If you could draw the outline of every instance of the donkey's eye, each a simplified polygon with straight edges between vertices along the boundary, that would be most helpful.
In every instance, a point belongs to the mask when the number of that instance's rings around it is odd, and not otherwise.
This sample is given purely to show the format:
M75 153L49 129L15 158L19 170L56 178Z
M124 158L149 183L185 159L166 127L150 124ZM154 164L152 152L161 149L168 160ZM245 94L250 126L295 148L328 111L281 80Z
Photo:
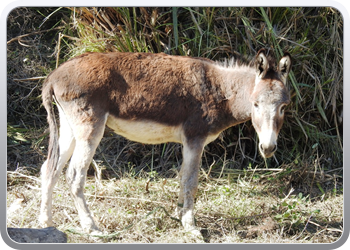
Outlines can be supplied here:
M256 102L254 102L254 107L257 108L259 107L259 104Z

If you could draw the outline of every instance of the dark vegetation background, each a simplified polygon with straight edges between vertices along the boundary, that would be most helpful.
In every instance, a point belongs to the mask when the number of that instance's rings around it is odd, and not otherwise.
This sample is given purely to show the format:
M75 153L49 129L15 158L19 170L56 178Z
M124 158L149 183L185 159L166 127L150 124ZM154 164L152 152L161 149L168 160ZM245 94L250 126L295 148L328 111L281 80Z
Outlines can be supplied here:
M234 191L219 183L237 183L238 199L245 199L243 194L253 201L265 200L258 209L252 209L252 214L231 215L240 218L232 220L226 215L216 215L216 204L210 206L209 218L202 214L199 218L204 226L217 228L218 223L226 223L222 233L212 238L214 242L225 242L222 237L231 230L236 237L237 226L266 225L257 217L276 213L273 220L280 223L278 237L289 235L292 241L299 241L302 235L309 242L333 242L339 238L342 227L341 207L343 188L343 41L343 17L335 8L241 8L196 8L165 7L155 8L84 8L29 8L21 7L13 10L8 16L7 31L7 163L9 202L14 202L20 198L36 196L32 200L39 205L40 197L29 189L41 182L31 176L39 177L40 168L46 157L48 142L46 112L42 106L41 89L45 77L61 63L75 56L88 51L108 52L112 51L159 52L220 60L233 57L248 62L261 47L279 59L286 50L293 56L293 65L289 80L292 101L286 111L285 120L279 139L279 148L274 158L264 161L259 154L256 144L258 139L250 121L226 130L219 139L206 146L200 176L201 182L216 195L218 191L225 194L225 210L237 205L236 199L229 207L230 195L237 195ZM102 175L105 181L116 179L115 185L121 185L126 178L129 191L148 189L151 181L159 180L159 186L153 185L164 192L165 179L172 183L171 178L176 177L182 160L180 145L172 143L157 145L145 145L129 141L107 130L94 158L95 164L103 168ZM122 223L130 224L128 217L104 219L105 213L99 219L101 225L112 232ZM27 218L10 218L10 225L36 226L36 205L32 206L34 212ZM67 224L67 219L59 205L56 214L62 225ZM115 208L131 203L128 211L136 208L133 199L123 200ZM265 198L256 197L253 192L259 183L263 186L261 194L266 194ZM135 233L131 231L130 238L123 236L116 241L145 240L141 238L134 239ZM279 209L267 201L274 194L280 198L277 202ZM298 196L300 205L287 199L292 193ZM198 211L206 211L208 205L200 207L201 202L197 202ZM171 225L175 236L178 228ZM106 193L114 191L106 186ZM240 191L246 182L248 188ZM150 229L146 227L139 231L145 232ZM145 211L140 213L149 213L148 204ZM317 207L311 211L311 203ZM86 238L75 241L87 242ZM152 240L157 236L146 236ZM90 175L95 172L91 166ZM169 226L163 226L169 232ZM212 235L209 230L206 236Z

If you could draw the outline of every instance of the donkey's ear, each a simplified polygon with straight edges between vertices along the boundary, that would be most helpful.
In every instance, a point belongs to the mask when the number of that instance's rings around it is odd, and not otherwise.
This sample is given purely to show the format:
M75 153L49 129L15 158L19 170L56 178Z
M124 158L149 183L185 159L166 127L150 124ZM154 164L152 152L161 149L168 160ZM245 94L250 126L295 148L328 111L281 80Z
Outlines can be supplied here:
M278 66L278 71L280 75L281 79L282 80L284 84L286 84L288 75L290 71L292 64L292 59L289 53L286 52L282 58L281 59Z
M257 78L262 79L266 74L269 68L269 64L265 54L265 49L260 49L258 53L257 53L255 65L256 70L256 74Z

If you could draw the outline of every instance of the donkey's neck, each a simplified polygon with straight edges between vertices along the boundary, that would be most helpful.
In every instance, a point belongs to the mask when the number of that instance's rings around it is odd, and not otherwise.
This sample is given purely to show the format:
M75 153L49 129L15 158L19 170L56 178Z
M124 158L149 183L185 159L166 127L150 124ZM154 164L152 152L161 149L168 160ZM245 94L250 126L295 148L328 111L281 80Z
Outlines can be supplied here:
M249 120L251 117L251 107L250 96L253 91L255 84L255 76L256 76L254 68L247 66L237 66L230 68L219 68L220 73L222 81L220 86L227 100L227 107L228 111L232 117L232 123L230 126Z

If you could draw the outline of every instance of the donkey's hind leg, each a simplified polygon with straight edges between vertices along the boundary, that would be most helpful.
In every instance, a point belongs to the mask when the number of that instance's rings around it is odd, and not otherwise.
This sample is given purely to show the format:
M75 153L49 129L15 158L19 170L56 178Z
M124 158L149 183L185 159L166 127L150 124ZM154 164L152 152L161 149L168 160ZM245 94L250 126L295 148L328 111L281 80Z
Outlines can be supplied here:
M96 234L100 233L100 231L96 225L90 212L83 194L87 171L91 162L96 149L103 135L105 126L105 119L100 119L101 122L88 124L79 124L74 128L76 141L75 149L66 173L66 179L70 187L71 193L80 218L81 225L84 230L89 233Z
M58 163L57 168L53 174L48 173L47 164L47 159L43 164L41 169L42 187L42 197L41 210L39 219L40 223L43 227L48 227L53 226L52 215L52 195L54 187L58 180L64 166L71 156L73 152L75 145L75 141L72 130L64 114L59 107L60 115L60 127L59 148L60 154Z

